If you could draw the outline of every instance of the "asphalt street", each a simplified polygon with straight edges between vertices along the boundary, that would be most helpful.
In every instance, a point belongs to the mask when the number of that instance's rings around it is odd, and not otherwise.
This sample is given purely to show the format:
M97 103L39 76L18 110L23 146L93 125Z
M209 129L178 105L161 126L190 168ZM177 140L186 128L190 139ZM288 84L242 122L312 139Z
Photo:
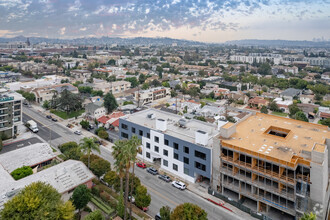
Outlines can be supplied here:
M142 184L146 186L151 197L151 203L149 207L149 211L147 213L153 217L158 213L160 208L167 205L173 209L178 205L187 202L196 204L205 210L208 214L208 219L220 220L224 219L225 220L229 219L231 220L242 219L232 213L206 200L187 190L182 191L173 187L171 183L167 183L159 179L159 178L148 173L143 169L135 167L135 173L140 179ZM75 135L72 130L48 119L42 113L30 108L24 108L23 117L23 122L32 119L37 122L39 129L38 136L45 141L50 142L53 147L57 148L58 145L70 141L74 141L78 142L84 135ZM100 156L113 164L114 160L109 149L101 145L100 149L101 153Z
M4 153L21 148L37 143L42 143L43 141L36 137L31 137L33 138L25 139L27 140L14 141L13 142L8 144L4 144L2 151L0 151L0 154Z

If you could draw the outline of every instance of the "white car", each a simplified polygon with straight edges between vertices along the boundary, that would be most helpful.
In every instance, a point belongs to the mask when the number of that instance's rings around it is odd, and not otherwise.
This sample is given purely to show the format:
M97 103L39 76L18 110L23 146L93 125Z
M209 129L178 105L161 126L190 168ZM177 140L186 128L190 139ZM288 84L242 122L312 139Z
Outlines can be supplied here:
M76 130L74 133L74 134L81 135L81 131L80 130Z
M177 188L182 190L186 189L186 187L184 183L179 181L173 181L172 183L172 187L173 186Z

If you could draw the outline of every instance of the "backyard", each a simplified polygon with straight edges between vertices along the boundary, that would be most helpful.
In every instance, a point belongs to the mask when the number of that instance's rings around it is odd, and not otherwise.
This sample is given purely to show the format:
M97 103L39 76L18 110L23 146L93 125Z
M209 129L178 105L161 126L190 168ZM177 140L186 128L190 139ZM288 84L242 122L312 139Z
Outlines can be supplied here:
M54 114L63 119L67 119L71 118L78 117L84 113L85 111L86 110L81 110L68 113L68 114L65 112L57 110L50 110L50 112Z

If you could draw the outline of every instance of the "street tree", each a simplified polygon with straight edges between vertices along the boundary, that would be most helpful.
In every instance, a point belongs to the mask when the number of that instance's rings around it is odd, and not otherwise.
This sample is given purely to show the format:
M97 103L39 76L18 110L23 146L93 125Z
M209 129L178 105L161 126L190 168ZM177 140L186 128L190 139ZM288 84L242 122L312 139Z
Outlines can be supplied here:
M279 112L280 110L276 102L272 101L274 102L271 102L269 103L268 108L272 111Z
M33 219L56 220L69 220L73 219L74 215L74 207L70 201L64 203L61 199L61 194L56 191L51 185L41 182L34 182L27 186L22 190L19 193L6 203L0 213L0 219Z
M175 208L171 215L171 220L207 220L207 213L202 209L198 206L194 204L190 203L185 203L180 205Z
M110 92L106 94L104 98L104 106L107 110L108 113L110 113L118 107L118 106L117 102L115 98L111 92Z
M295 118L293 117L295 116L297 112L301 111L301 109L295 104L291 104L293 105L289 105L289 115L291 118Z
M100 177L107 172L111 170L111 164L107 161L102 158L98 157L100 158L95 159L91 161L90 168L94 174L98 177Z
M317 217L314 213L310 212L312 213L307 214L309 213L304 213L304 215L299 219L302 220L316 220L317 218Z
M80 220L81 210L82 209L87 205L91 198L91 194L89 189L85 186L87 185L80 185L74 189L72 196L73 205L74 205L77 210L78 208L79 218Z
M139 149L137 148L141 145L141 141L135 134L129 141L129 142L131 146L130 148L131 152L131 158L130 158L132 165L133 169L131 181L131 186L130 194L131 198L133 195L133 191L135 179L136 179L135 176L134 171L135 173L135 168L134 163L135 165L137 153ZM130 204L130 216L132 216L132 204ZM137 179L139 180L138 177Z
M171 210L169 206L163 206L160 210L160 216L162 220L170 220L171 212Z
M90 138L84 137L80 142L79 146L82 151L88 155L88 169L90 166L90 155L92 151L93 150L94 150L100 153L100 151L99 144L95 143L95 138Z
M135 202L138 207L148 207L150 205L151 199L150 195L147 192L147 188L142 185L141 185L137 187L136 192Z

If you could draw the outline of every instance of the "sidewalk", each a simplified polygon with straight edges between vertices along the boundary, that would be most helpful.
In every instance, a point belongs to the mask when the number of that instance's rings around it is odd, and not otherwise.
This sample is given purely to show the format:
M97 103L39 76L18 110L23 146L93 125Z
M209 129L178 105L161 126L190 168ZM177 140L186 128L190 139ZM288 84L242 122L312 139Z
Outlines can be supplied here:
M244 212L232 205L227 203L216 197L209 194L208 193L208 189L201 186L197 183L193 184L188 184L187 186L187 190L188 190L204 199L209 199L218 203L225 205L223 206L233 211L234 214L243 219L248 220L256 220L252 216ZM220 206L219 207L224 209L225 211L226 209Z

